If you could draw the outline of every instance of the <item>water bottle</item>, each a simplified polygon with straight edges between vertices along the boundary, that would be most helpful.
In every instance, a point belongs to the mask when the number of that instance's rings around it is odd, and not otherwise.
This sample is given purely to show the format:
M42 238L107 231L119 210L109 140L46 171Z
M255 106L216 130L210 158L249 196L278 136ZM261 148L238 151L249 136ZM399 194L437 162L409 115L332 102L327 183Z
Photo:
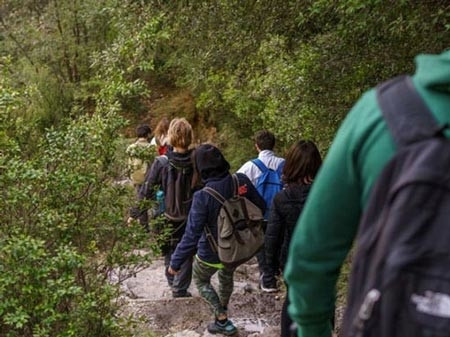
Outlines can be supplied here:
M163 214L165 210L164 197L164 191L160 190L159 189L156 193L156 200L158 204L158 210L159 214Z

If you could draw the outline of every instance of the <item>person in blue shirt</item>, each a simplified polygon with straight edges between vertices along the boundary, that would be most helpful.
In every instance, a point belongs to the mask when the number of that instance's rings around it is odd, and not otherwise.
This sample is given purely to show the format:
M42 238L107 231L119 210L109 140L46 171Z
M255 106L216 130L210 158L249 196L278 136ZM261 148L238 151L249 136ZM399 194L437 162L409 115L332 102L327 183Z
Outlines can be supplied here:
M257 186L259 179L265 173L261 170L265 167L276 172L280 172L285 162L284 159L275 155L274 150L276 140L274 134L267 130L261 130L256 133L254 137L255 145L254 143L255 148L258 153L258 158L248 161L236 172L245 174L250 180L254 186ZM257 258L260 274L260 287L263 292L271 293L278 291L277 283L275 278L271 277L265 258L263 249L261 252L257 254ZM269 214L268 210L271 208L272 199L275 193L261 196L266 200L266 211L264 216L267 221ZM279 189L280 191L282 187L282 184L280 180Z

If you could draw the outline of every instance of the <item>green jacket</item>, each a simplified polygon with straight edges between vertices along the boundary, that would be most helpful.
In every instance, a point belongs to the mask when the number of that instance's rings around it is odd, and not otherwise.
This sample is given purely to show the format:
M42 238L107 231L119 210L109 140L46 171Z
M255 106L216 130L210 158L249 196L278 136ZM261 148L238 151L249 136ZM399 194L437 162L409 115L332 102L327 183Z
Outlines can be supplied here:
M307 202L300 218L292 239L285 275L289 288L290 305L289 313L299 327L298 337L331 337L330 317L334 314L335 287L341 265L352 246L358 227L359 219L369 197L372 185L387 162L393 155L395 148L376 101L375 90L373 89L365 93L348 114L338 132L313 186ZM413 75L414 85L438 121L450 123L450 50L438 55L420 55L416 57L417 72Z

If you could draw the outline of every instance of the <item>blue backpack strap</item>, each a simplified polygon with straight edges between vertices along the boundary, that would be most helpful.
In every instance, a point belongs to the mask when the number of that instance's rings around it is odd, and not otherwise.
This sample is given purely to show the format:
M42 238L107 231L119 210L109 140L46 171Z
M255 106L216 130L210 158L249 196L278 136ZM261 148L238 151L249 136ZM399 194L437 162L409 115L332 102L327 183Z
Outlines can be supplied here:
M432 137L442 132L446 125L439 126L436 120L415 88L411 79L409 76L400 76L381 84L376 89L378 103L381 109L389 130L396 144L400 148L421 140Z
M285 163L285 161L282 161L279 165L276 171L278 174L281 179L282 173L282 171L284 167Z
M259 158L257 158L252 160L252 163L255 164L262 173L266 172L268 169L264 164Z

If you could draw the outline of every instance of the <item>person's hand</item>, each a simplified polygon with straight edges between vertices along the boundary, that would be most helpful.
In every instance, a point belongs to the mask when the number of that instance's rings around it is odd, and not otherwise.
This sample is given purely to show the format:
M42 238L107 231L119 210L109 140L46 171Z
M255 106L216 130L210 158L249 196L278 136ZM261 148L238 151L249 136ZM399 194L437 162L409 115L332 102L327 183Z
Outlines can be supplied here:
M174 268L173 270L171 266L169 266L167 272L171 275L175 275L179 273L179 271L175 271Z

